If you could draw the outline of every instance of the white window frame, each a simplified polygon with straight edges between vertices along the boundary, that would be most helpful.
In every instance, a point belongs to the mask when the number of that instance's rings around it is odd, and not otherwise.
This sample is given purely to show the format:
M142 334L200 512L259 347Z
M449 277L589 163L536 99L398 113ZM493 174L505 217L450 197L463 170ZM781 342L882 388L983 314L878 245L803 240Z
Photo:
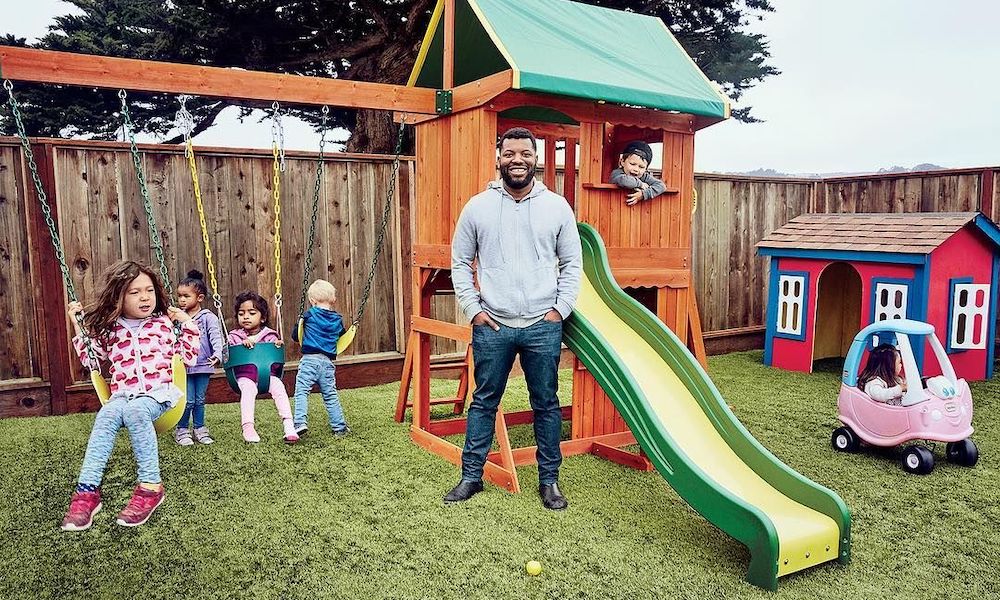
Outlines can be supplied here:
M874 289L874 307L873 322L883 321L893 319L907 319L908 297L909 287L906 283L876 282ZM894 302L896 294L902 294L902 307L896 308ZM879 336L876 335L872 336L872 347L877 347L880 343ZM882 304L882 291L887 292L889 305Z
M875 322L893 319L905 319L907 315L909 286L907 284L878 282L875 287L875 313L873 321ZM885 306L882 302L882 291L887 292L889 304ZM901 295L902 302L902 306L897 308L894 301L897 295Z
M776 312L775 333L792 336L802 336L805 324L805 300L807 293L807 280L805 276L795 275L779 274L778 281L777 314Z
M991 284L954 283L952 288L953 294L950 300L951 304L951 321L949 329L949 349L954 350L971 350L986 349L988 339L990 298ZM980 334L978 339L973 339L975 331L974 323L978 316L981 320ZM958 340L959 326L963 321L965 338L961 341ZM975 300L981 291L982 295L982 305L976 305ZM960 303L963 293L968 302L963 307Z

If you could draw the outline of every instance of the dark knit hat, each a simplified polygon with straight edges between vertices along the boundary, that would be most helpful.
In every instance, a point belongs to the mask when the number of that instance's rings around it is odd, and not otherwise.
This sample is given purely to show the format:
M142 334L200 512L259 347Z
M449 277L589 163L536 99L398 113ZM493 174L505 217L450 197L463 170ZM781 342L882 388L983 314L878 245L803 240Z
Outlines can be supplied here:
M636 140L628 143L625 147L622 153L623 158L633 154L645 160L647 164L652 163L652 150L649 144L640 140Z

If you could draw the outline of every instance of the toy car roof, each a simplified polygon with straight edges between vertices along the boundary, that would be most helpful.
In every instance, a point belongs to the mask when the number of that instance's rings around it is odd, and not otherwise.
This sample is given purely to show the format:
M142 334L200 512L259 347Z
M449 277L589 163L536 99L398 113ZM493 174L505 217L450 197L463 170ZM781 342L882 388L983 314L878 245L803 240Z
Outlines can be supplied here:
M910 335L928 335L933 334L935 330L933 326L924 322L907 319L890 319L892 320L879 321L871 324L863 329L854 337L854 341L863 342L872 335L884 332L900 333Z

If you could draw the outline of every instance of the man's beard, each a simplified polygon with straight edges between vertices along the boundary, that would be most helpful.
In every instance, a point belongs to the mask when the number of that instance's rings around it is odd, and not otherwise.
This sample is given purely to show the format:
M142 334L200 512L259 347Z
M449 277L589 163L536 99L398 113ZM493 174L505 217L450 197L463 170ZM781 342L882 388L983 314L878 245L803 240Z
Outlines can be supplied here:
M535 172L533 165L526 165L527 170L522 179L515 179L510 173L511 164L504 167L500 167L500 173L501 177L505 184L511 189L520 190L531 185L533 181Z

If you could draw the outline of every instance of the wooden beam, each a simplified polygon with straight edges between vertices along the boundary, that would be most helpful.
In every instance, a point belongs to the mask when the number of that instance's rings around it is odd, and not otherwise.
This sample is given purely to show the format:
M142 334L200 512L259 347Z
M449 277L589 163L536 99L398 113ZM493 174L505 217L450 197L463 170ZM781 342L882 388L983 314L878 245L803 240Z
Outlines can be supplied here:
M236 100L275 101L292 104L325 105L333 107L374 109L426 114L435 114L435 90L397 85L343 80L237 69L119 58L5 46L0 46L0 77L10 80L151 92L159 92L223 98Z
M428 268L447 269L451 270L451 246L447 244L414 244L412 252L412 262L413 266Z
M49 383L33 380L22 385L13 385L0 387L0 418L17 417L48 416L54 413L50 401ZM65 390L63 390L63 405L65 405Z
M595 455L606 460L641 471L653 471L653 466L647 457L641 454L632 453L610 445L599 442L594 442L591 452Z
M413 316L411 319L411 331L433 335L467 343L471 343L472 333L471 325L461 325L419 316Z
M689 267L690 248L646 248L624 247L608 247L607 251L609 263L614 271L618 269L644 269L655 271L666 269L683 269Z
M520 119L498 118L498 133L514 127L523 127L529 129L537 137L550 137L561 139L572 137L574 142L579 138L580 126L576 125L549 123Z
M490 75L475 81L458 86L453 89L453 99L452 106L455 113L481 106L492 100L500 94L510 89L513 84L513 74L512 70L508 70Z
M428 432L415 428L411 430L411 439L417 444L430 452L439 456L456 466L461 466L461 460L462 448ZM494 462L488 460L484 465L484 480L512 492L520 491L516 481L516 472L506 470Z
M708 368L704 338L701 324L700 313L696 298L696 294L692 291L689 295L688 320L688 329L689 335L688 346L704 370L707 372Z
M565 440L560 443L560 449L563 457L594 453L595 444L601 444L607 447L614 447L632 445L636 443L635 439L631 432L620 432L622 433L607 434L579 439ZM512 454L515 466L523 466L536 464L535 454L538 446L530 446L513 449ZM500 456L498 451L491 451L488 455L488 464L499 464Z
M445 89L450 89L454 87L454 68L455 46L455 0L446 0L444 10L444 23L443 68L442 87Z
M644 287L673 288L678 289L690 287L691 275L690 269L654 269L644 268L636 269L623 268L614 270L612 274L620 287Z
M694 119L691 115L599 103L591 100L543 94L518 90L510 90L487 104L489 110L500 112L512 108L524 106L535 106L551 108L560 112L579 122L602 123L607 122L630 126L659 129L681 133L693 133L693 123Z

